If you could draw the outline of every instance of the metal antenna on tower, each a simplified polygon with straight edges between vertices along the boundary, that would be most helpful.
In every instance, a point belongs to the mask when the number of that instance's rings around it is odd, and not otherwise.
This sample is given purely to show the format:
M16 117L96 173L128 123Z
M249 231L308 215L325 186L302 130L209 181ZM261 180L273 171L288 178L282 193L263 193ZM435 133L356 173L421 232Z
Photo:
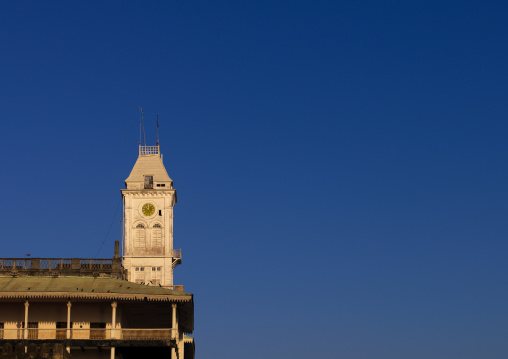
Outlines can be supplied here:
M141 143L142 135L142 129L141 116L140 119L139 127L140 133L140 138L138 144L141 145L142 141ZM138 105L139 110L140 108L141 114L142 112L142 108Z
M144 123L143 113L143 109L138 104L138 108L139 108L141 113L140 126L140 142L139 142L141 145L141 137L143 137L143 145L146 146L146 139ZM142 134L144 136L141 136L141 132ZM141 130L142 128L142 132Z
M158 113L157 116L157 141L156 145L159 146L159 126L158 117Z

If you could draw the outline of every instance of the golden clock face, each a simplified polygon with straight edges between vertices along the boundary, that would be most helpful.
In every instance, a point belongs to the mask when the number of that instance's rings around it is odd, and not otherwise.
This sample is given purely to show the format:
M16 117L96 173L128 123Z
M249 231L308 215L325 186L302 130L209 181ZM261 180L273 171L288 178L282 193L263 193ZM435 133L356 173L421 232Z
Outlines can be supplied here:
M146 216L150 216L154 214L155 210L155 209L154 205L150 203L147 203L143 205L142 209L142 213Z

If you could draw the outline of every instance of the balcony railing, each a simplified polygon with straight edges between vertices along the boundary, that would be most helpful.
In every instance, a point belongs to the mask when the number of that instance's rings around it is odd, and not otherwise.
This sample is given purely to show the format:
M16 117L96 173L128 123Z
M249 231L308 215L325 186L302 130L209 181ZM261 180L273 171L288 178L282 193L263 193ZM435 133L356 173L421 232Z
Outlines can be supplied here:
M173 249L172 252L173 250L172 256L176 258L181 258L181 249Z
M81 259L80 261L80 265L82 269L95 270L108 270L106 271L112 270L112 265L113 263L111 259Z
M65 275L93 275L96 273L101 273L108 276L123 277L123 270L120 257L111 259L94 259L72 258L0 258L0 275L10 275L15 274L23 276L44 275L52 275L56 274Z
M44 258L25 259L9 258L0 258L0 269L9 270L14 269L18 270L41 269L39 270L71 269L74 267L91 270L112 270L113 260L111 259L66 259Z
M51 329L29 328L27 329L19 328L13 329L0 329L0 340L18 340L26 338L32 340L44 340L59 339L63 340L67 339L76 340L162 340L166 341L176 339L178 334L176 329L168 328L146 329L104 329L100 328L80 329Z
M139 155L146 155L159 154L159 146L141 146L140 144L139 149Z

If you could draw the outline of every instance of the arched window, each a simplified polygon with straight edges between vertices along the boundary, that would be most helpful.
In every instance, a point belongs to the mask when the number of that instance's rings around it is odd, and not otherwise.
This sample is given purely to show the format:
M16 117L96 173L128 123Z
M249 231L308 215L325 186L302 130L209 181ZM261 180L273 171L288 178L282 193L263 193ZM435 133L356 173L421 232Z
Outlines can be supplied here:
M145 247L146 244L145 227L142 223L138 223L140 224L136 225L134 236L134 246L137 247Z
M157 223L153 225L152 230L152 246L155 247L161 247L162 245L162 228L160 224L158 223Z

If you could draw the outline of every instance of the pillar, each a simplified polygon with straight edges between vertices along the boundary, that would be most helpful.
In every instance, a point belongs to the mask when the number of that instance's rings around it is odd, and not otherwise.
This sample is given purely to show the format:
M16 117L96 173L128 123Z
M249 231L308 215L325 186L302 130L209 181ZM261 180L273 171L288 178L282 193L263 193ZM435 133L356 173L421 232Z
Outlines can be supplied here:
M67 306L67 324L66 337L67 339L71 339L71 309L72 305L70 301L68 301ZM70 352L70 346L67 346L66 349L69 354Z
M24 306L25 304L25 313L24 330L24 338L25 340L28 339L28 311L29 305L28 301L25 301Z
M114 301L111 303L112 311L112 315L111 334L111 339L117 338L116 337L116 313L117 303L118 302ZM115 357L115 348L113 345L111 348L111 359L114 359Z
M117 301L116 303L115 301L111 303L112 311L112 317L111 334L111 339L116 338L116 315Z
M176 319L177 311L177 304L173 302L172 307L172 339L175 338L177 343L178 343L178 336L177 317ZM171 359L176 359L176 348L172 346L171 351Z
M178 329L177 339L177 343L179 355L179 359L184 359L184 342L183 331L180 331L179 328L179 322L178 313L177 316L177 322L176 326Z

